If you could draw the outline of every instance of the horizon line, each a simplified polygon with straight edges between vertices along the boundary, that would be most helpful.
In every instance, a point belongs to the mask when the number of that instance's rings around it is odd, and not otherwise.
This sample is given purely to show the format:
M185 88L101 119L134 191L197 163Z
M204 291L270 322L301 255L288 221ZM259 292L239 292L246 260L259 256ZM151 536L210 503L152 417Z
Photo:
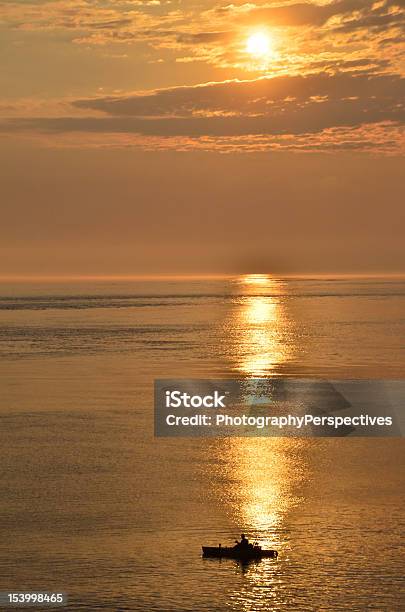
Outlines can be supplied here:
M354 272L350 273L333 272L325 273L297 273L283 274L259 272L236 272L234 273L192 273L188 274L176 273L134 274L58 274L41 275L35 274L20 274L0 275L0 282L59 282L74 281L78 282L93 281L128 281L151 280L199 280L228 279L246 277L267 277L275 279L324 279L329 278L333 279L358 278L405 278L405 272L393 273L372 272L368 273L358 273Z

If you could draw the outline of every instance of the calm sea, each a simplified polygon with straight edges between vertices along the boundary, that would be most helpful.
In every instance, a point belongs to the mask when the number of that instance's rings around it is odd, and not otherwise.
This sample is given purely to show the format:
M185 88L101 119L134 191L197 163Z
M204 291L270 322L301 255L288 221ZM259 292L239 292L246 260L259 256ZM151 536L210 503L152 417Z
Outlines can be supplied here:
M276 279L265 276L245 276L225 279L13 284L0 284L0 404L1 426L0 469L0 590L63 591L69 595L68 610L155 611L243 611L404 610L404 443L399 439L268 439L153 439L153 379L161 377L242 377L287 376L337 378L405 378L405 280L398 279ZM202 544L229 544L242 532L279 551L278 561L264 560L244 567L233 561L203 560L200 553Z

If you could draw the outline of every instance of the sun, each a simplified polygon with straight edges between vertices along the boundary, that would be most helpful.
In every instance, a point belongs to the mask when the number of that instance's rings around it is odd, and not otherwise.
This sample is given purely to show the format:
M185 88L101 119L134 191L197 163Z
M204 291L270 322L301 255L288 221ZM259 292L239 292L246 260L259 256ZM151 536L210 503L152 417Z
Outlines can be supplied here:
M270 54L271 50L271 41L270 36L263 32L256 32L247 38L246 49L247 53L255 57L264 57Z

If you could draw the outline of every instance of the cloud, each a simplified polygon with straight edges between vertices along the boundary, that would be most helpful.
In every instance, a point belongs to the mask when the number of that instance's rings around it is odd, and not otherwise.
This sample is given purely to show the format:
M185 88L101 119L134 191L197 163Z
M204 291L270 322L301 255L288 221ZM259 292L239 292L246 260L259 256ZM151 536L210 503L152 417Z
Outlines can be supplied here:
M275 26L301 26L308 25L319 26L325 24L331 17L364 9L364 0L339 0L328 4L304 3L287 4L279 6L263 6L265 7L247 5L241 9L232 5L218 9L218 13L236 12L240 15L240 19L249 24L253 25L257 25L265 23Z
M252 4L237 6L233 5L217 8L216 12L220 15L237 15L240 21L250 25L289 26L323 26L330 20L334 18L340 21L346 19L350 20L351 27L367 27L375 25L384 25L401 22L403 18L402 10L404 6L403 0L384 0L375 3L362 0L335 0L328 3L321 4L310 2L287 3L276 6L259 6Z
M361 59L362 55L379 59L381 50L380 38L389 39L391 43L384 45L393 71L401 69L401 29L404 19L404 0L381 0L367 2L363 0L303 1L253 2L220 6L213 0L202 3L197 0L179 1L105 0L101 2L90 0L57 0L41 2L16 2L5 0L2 5L3 27L22 33L28 31L55 32L61 42L70 37L72 43L85 46L128 45L129 54L133 45L137 45L148 62L154 63L163 57L165 61L176 63L198 62L229 70L257 75L271 69L272 74L291 72L307 73L309 64L317 60L335 62L353 55L352 60ZM251 28L268 28L274 43L274 54L266 66L254 61L245 52L246 38Z
M211 43L226 42L234 38L234 32L209 32L187 33L176 33L176 40L181 43L189 45L197 45ZM173 35L172 31L169 35Z
M289 121L296 125L310 121L312 125L318 121L329 122L330 126L339 124L352 125L366 122L371 117L372 121L404 119L405 79L399 75L389 74L374 74L366 71L355 75L346 73L329 74L324 72L304 76L290 75L244 81L229 81L186 87L176 87L132 95L78 100L73 103L76 108L98 111L117 116L191 118L219 119L215 115L229 115L242 119L271 120L275 127L288 125Z
M368 152L376 154L394 154L405 153L404 132L400 126L391 122L384 122L376 124L365 124L359 127L349 127L329 128L316 133L288 134L261 134L214 136L192 136L180 135L168 137L152 134L143 134L129 131L130 127L140 130L139 126L129 125L128 120L122 119L112 122L90 121L42 120L34 119L0 124L0 132L9 136L12 129L13 138L19 135L24 141L32 140L50 148L98 148L141 149L149 151L214 151L222 153L238 153L277 152L290 151L299 153L351 151Z
M358 30L367 30L370 32L378 30L385 30L391 27L400 27L405 23L404 4L401 0L389 0L381 5L372 5L371 9L361 11L345 20L341 20L334 29L338 32L342 32L349 33Z
M214 0L198 1L110 0L61 0L33 2L4 2L4 22L23 39L27 30L44 30L43 41L47 45L49 30L62 30L51 39L87 45L110 45L101 50L92 48L92 53L117 59L135 57L147 65L164 61L168 73L180 74L179 64L196 61L225 69L226 81L189 85L111 96L88 97L62 103L52 114L25 107L15 112L15 120L1 123L2 132L46 134L49 139L65 135L85 134L108 141L112 134L119 140L160 143L161 148L214 142L223 147L240 143L244 150L262 143L276 147L290 138L289 144L305 151L305 142L312 143L308 150L321 146L339 149L343 147L399 146L399 130L404 121L404 85L401 51L404 40L400 29L404 16L405 0L379 0L370 3L363 0L302 1L246 3L217 6ZM273 44L273 55L264 62L255 60L246 53L246 39L254 26L267 27ZM184 79L207 79L207 66L184 69ZM3 115L10 117L13 109L5 108ZM353 136L355 130L361 130L361 139ZM247 80L246 73L257 78Z
M135 31L140 27L153 27L157 24L156 13L162 21L167 13L159 2L146 2L124 3L107 1L101 5L90 0L57 0L42 2L12 2L5 0L2 7L2 19L1 24L15 30L50 31L56 30L79 31L90 35L94 31L97 42L101 36L100 30L104 30L104 35L107 41L110 33L115 32Z
M40 132L48 134L114 134L160 139L162 148L171 140L209 139L223 143L227 139L235 145L235 139L244 139L245 150L249 137L253 147L258 139L262 142L286 137L300 143L301 150L305 150L305 136L318 134L316 148L327 142L328 148L360 148L362 142L377 144L376 133L386 146L388 140L392 146L402 147L400 130L405 121L405 79L398 75L375 74L365 71L354 76L347 73L321 73L305 76L287 76L246 81L228 81L188 87L177 87L127 96L103 97L75 101L72 106L81 111L104 113L104 116L20 118L3 122L0 127L3 132ZM362 140L347 139L349 130L362 130ZM389 137L381 139L384 128ZM308 150L313 150L315 146L313 139Z
M104 119L92 117L82 118L67 117L55 118L37 118L11 119L0 124L0 131L21 131L38 130L50 133L84 132L91 133L117 133L138 134L146 136L172 137L183 136L193 138L205 136L214 137L296 135L321 132L332 127L358 127L360 118L366 123L369 119L376 123L385 121L383 114L379 117L376 112L370 117L364 117L359 110L356 114L351 107L347 112L339 112L337 108L332 118L330 113L326 114L322 111L315 113L313 109L308 110L299 115L293 115L273 120L268 117L216 117L156 119L121 118L108 118Z

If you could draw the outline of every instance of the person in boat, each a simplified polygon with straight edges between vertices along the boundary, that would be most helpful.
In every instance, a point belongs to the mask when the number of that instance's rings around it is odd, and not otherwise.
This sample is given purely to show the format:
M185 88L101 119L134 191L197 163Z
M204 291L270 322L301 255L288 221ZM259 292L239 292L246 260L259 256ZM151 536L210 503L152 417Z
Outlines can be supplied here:
M252 544L250 544L245 534L241 534L241 540L240 542L236 541L236 546L234 547L241 551L248 551L252 549L253 548Z

